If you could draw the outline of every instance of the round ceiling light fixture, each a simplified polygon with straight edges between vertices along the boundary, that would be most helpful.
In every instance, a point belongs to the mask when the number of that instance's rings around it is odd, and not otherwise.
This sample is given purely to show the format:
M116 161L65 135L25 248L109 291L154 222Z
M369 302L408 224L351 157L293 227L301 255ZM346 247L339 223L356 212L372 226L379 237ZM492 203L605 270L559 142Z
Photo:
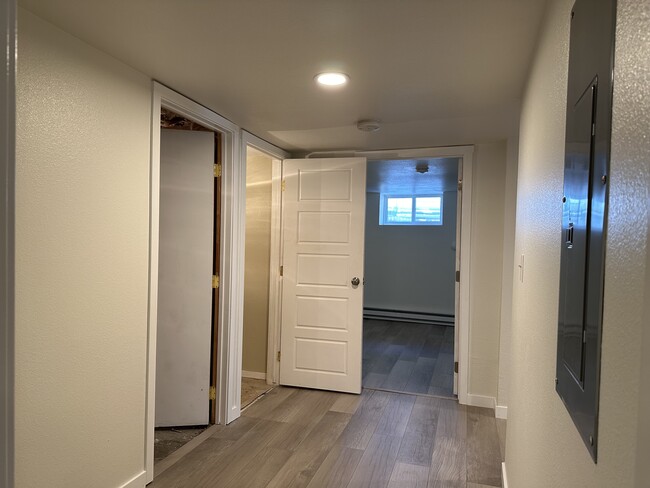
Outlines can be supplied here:
M379 122L375 120L361 120L357 122L357 126L358 130L365 132L374 132L378 131L381 127Z
M349 76L343 73L337 72L325 72L319 74L315 76L315 80L321 85L329 87L333 87L345 85L349 80Z

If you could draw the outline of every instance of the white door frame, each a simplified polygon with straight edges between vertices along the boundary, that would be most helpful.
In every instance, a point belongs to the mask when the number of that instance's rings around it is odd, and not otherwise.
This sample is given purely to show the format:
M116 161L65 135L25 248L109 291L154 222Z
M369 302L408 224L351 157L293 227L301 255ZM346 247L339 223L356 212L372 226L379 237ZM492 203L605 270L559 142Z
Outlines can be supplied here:
M217 396L217 423L228 423L239 416L240 397L234 397L230 385L240 380L241 370L241 359L237 357L237 339L243 316L243 274L244 236L242 187L245 192L245 177L240 160L240 131L238 127L223 117L159 83L154 81L153 89L151 128L150 205L150 244L147 364L145 456L145 467L148 483L153 481L155 401L156 341L158 289L160 163L160 126L161 108L167 108L210 129L221 133L223 150L221 191L222 207L219 299L217 360L218 364L218 376L216 380Z
M460 312L455 324L458 328L458 355L456 359L459 363L458 382L458 400L460 404L469 404L469 385L470 321L470 272L472 212L472 190L474 146L453 146L451 147L442 147L369 151L338 151L313 153L313 157L340 157L343 152L348 156L364 156L369 161L381 159L432 158L461 158L463 181L461 218L460 287ZM274 334L279 335L279 321ZM273 212L281 212L280 208L273 207ZM279 306L280 295L276 299L276 306Z
M268 325L267 360L266 384L278 384L279 378L279 363L277 359L277 353L280 349L280 325L281 313L280 300L282 291L280 273L279 274L282 241L281 226L281 209L282 193L281 189L282 171L282 161L290 157L289 153L242 129L241 146L241 166L244 172L242 194L245 209L246 190L245 186L246 174L247 146L252 147L272 157L272 187L270 253L269 294ZM237 331L238 339L238 346L235 353L239 355L238 364L242 365L243 343L243 324ZM236 398L240 398L241 379L235 387ZM245 247L245 241L241 244Z
M16 21L16 0L6 0L0 8L0 32L6 43L3 62L4 73L0 78L0 145L3 149L0 153L0 197L2 202L0 214L0 311L0 377L0 467L0 486L10 488L14 487L14 324L14 249L15 229L14 225L15 207L15 125Z

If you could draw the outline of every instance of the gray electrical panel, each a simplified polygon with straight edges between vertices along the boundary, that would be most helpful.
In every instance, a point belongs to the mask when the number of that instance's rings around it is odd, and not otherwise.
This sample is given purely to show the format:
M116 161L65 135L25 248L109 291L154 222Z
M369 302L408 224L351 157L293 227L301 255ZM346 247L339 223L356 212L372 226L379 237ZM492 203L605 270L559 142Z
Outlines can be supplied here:
M598 420L604 272L612 108L612 86L616 0L577 0L571 14L571 28L566 129L559 310L556 389L563 401L594 460L597 458Z

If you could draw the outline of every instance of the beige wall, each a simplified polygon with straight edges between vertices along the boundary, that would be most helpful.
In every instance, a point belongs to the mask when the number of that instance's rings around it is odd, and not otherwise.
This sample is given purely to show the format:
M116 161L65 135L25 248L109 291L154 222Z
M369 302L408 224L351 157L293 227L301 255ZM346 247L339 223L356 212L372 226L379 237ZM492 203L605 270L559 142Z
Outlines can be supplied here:
M504 202L503 256L502 268L500 321L499 338L499 348L498 385L496 406L507 407L508 402L512 317L512 297L516 267L514 263L515 259L514 250L516 219L517 182L518 160L518 137L512 137L507 144L507 155ZM507 415L507 412L498 412L502 415Z
M491 144L480 144L476 146L474 163L471 259L470 282L470 357L469 390L471 394L487 396L496 398L497 394L499 351L499 334L501 318L501 290L504 224L504 206L507 159L505 141Z
M145 394L147 314L148 209L151 82L144 76L22 10L19 14L19 57L17 106L16 311L16 486L57 488L118 487L142 472L144 464Z
M642 32L648 33L648 4L634 0L619 0L613 124L602 353L598 464L594 464L555 389L559 269L565 118L568 59L569 18L573 0L555 0L550 2L526 91L521 120L516 241L515 255L525 254L525 282L515 281L506 462L510 486L516 488L604 488L633 486L639 407L639 390L647 391L648 385L639 383L639 370L643 322L643 308L647 252L648 152L647 130L648 126L647 37L644 51L638 49ZM646 84L638 83L639 65L645 66Z
M272 158L250 147L247 150L246 177L246 235L245 258L243 358L243 371L266 373L268 330L269 282L271 223L271 207L272 189L271 185L272 169Z

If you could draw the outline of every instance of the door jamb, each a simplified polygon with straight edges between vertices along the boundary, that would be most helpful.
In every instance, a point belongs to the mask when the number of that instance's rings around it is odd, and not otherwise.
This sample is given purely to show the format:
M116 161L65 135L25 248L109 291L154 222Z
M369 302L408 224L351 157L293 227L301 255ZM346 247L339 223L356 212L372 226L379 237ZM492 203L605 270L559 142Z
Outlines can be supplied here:
M470 282L471 260L472 190L474 146L461 146L375 151L360 151L354 155L365 156L370 160L387 159L457 157L461 159L463 183L461 215L460 250L460 316L456 318L456 324L459 328L458 333L458 356L454 360L459 362L458 381L458 400L460 404L469 404L469 380L470 376L469 365L470 343Z
M2 395L0 402L0 474L0 486L14 487L14 324L15 268L14 250L15 232L15 123L16 106L15 102L16 50L16 0L7 0L0 9L0 30L5 41L4 72L0 79L0 145L3 149L0 153L0 192L3 203L0 213L0 311L0 391Z
M470 376L469 365L470 343L470 293L472 204L472 188L474 157L474 145L467 146L458 146L406 149L359 151L345 151L347 156L365 156L368 161L382 159L429 158L456 157L461 159L463 182L461 214L460 267L460 312L455 324L459 327L458 334L458 356L454 360L459 362L458 381L458 400L460 404L469 404L469 384ZM334 157L340 156L341 151L325 152L313 153L319 157L326 157L330 154Z
M246 131L242 130L241 149L242 166L244 170L244 191L243 196L245 209L245 187L246 147L250 146L272 157L272 194L271 215L270 260L269 287L268 332L267 355L267 367L266 378L267 384L279 384L279 362L277 358L277 353L280 349L280 323L281 313L280 300L282 291L281 286L280 268L282 252L281 247L282 243L281 234L281 210L282 192L281 188L282 172L282 161L290 156L289 153L261 139ZM239 340L240 348L236 351L242 358L243 341ZM243 337L243 324L239 332ZM241 389L241 380L236 387Z
M239 155L240 149L240 130L236 125L223 117L154 80L152 103L151 126L150 201L149 230L149 290L147 348L147 361L145 455L146 483L153 481L155 401L156 345L158 290L159 205L160 183L160 125L161 107L169 109L206 127L222 134L222 213L219 299L220 303L218 321L220 325L217 358L219 369L217 380L217 423L226 424L238 417L240 399L233 397L229 386L234 382L238 369L234 344L242 319L243 277L243 221L241 200L242 174Z

